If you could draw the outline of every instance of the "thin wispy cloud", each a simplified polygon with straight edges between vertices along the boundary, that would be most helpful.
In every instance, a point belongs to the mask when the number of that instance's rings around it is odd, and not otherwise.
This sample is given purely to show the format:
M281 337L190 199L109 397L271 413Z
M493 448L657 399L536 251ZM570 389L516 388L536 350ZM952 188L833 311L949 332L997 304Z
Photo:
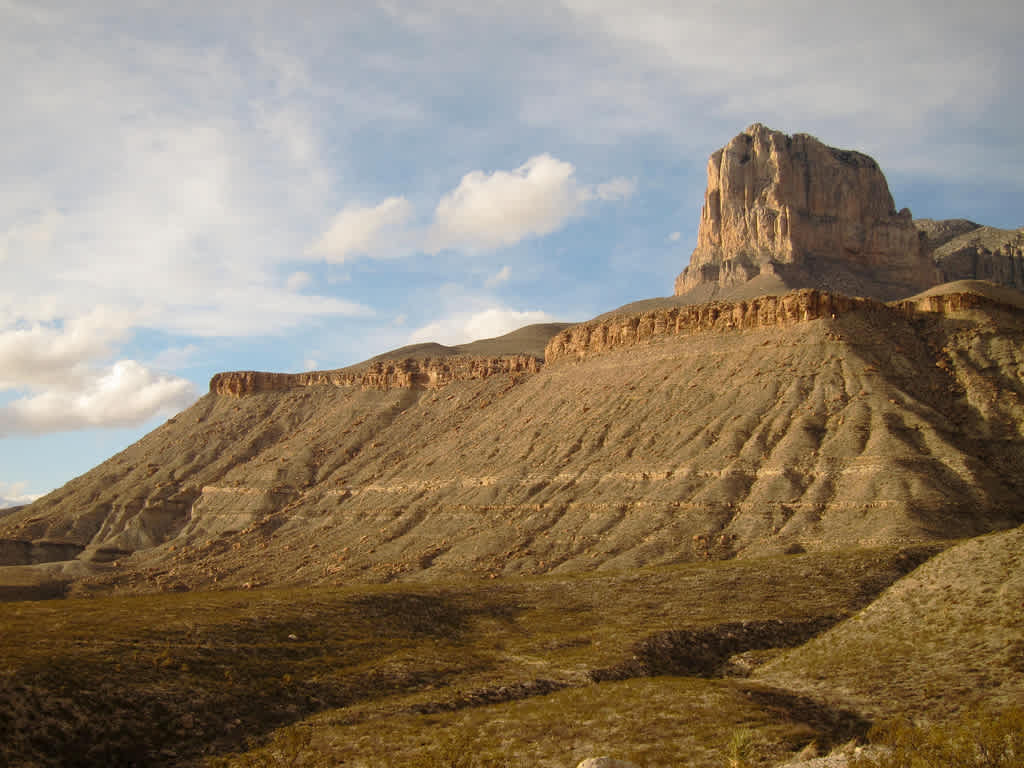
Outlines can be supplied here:
M509 280L511 276L511 270L508 265L504 265L500 270L485 281L485 287L492 288Z

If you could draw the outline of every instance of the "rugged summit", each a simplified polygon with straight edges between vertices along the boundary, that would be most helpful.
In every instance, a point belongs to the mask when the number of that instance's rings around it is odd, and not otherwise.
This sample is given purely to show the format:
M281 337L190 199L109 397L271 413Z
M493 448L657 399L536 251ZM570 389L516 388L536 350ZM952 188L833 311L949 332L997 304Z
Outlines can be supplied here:
M941 282L908 209L897 212L885 178L876 161L858 152L833 148L806 134L787 135L756 123L710 156L707 169L708 179L696 246L688 267L676 278L675 293L701 302L752 280L770 287L815 287L888 300L904 297Z

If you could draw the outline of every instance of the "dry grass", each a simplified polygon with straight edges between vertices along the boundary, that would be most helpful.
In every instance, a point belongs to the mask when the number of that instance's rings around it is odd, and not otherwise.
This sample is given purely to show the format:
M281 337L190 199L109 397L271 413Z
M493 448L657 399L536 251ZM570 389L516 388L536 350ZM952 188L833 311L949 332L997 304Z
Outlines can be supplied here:
M654 766L684 752L718 751L734 726L755 725L770 755L827 732L832 725L786 714L793 707L749 696L735 684L723 681L658 678L594 685L588 679L589 671L628 660L636 644L655 631L708 628L722 621L778 619L795 621L851 613L926 555L892 549L689 565L616 574L590 574L487 582L170 594L6 604L0 622L0 763L48 766L111 764L194 765L205 756L236 752L306 718L317 742L369 756L373 739L387 731L403 761L411 765L424 737L431 748L470 729L506 758L519 760L530 741L545 742L548 756L613 744ZM678 746L666 746L658 733L680 738ZM548 726L564 718L564 733Z
M756 676L765 682L819 697L840 698L874 717L921 716L940 719L955 716L962 707L982 704L1007 706L1024 700L1024 528L972 539L944 552L892 587L865 610L816 639L761 668Z

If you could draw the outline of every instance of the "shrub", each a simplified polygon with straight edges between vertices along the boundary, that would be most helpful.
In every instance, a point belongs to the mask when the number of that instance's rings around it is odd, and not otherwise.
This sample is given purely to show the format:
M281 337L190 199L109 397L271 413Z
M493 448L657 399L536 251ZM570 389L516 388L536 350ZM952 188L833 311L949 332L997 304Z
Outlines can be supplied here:
M884 745L886 751L870 756L859 756L850 762L850 768L1024 768L1024 709L1014 708L1000 712L972 711L952 722L919 726L902 719L873 728L869 736L873 742Z

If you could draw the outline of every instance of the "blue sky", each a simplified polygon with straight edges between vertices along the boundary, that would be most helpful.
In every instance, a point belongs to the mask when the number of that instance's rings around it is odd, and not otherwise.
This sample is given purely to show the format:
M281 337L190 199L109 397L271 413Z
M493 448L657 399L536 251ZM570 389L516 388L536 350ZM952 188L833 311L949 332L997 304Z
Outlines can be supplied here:
M580 0L559 2L160 3L0 1L0 399L0 499L19 501L51 490L117 452L203 393L213 372L238 369L295 371L343 366L418 339L457 343L545 320L581 320L632 300L669 294L694 245L708 155L754 121L872 154L885 170L898 207L909 206L916 217L965 217L1000 227L1024 226L1024 104L1019 95L1024 23L1015 2L929 3L681 2Z

